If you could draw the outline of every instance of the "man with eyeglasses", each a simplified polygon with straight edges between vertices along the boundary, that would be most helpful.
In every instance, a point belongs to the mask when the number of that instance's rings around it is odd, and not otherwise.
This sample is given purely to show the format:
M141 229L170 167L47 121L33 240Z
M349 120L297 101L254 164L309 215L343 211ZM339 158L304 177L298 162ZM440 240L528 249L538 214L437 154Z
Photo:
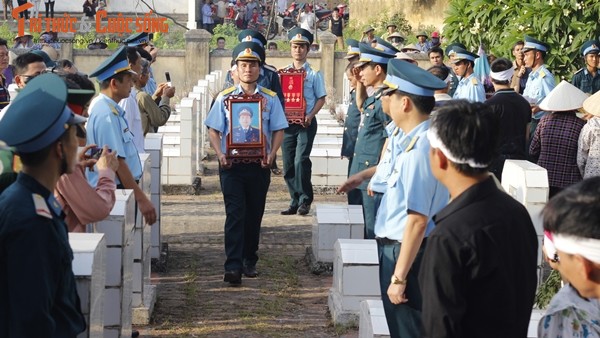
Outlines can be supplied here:
M20 55L16 58L14 63L15 67L15 73L14 82L17 87L21 89L25 87L27 83L37 76L46 72L46 66L43 57L33 53L27 53ZM0 120L1 120L9 106L9 102L6 103L0 112ZM6 91L6 95L10 98L8 95L8 89L3 86L0 90L0 96L2 90ZM0 57L2 57L2 47L0 44Z
M9 51L7 45L7 41L0 38L0 109L4 108L9 104L10 100L10 96L8 90L6 86L6 82L5 78L2 74L9 64ZM0 119L4 115L0 113Z

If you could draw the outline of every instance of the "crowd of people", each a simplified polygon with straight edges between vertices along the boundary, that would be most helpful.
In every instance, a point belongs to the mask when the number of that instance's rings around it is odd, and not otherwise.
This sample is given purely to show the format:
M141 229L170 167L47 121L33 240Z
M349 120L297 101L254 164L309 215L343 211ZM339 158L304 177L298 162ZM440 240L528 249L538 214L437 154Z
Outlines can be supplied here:
M17 97L10 97L6 79L0 88L0 140L0 247L0 337L74 337L86 328L75 286L71 263L73 257L66 232L86 232L86 225L105 219L115 205L115 189L132 189L136 203L136 217L150 225L156 222L156 209L138 184L142 174L139 154L145 152L143 138L148 132L156 132L158 127L165 124L171 113L170 100L175 94L175 88L167 83L155 83L151 66L156 59L158 50L154 47L147 33L136 33L124 40L123 45L88 75L82 74L71 60L54 60L42 50L33 50L19 55L12 62L14 76L11 81L17 88ZM0 39L0 71L8 67L7 41ZM96 94L96 87L89 77L98 80L100 92Z
M599 42L592 39L581 46L581 53L585 66L573 76L571 83L564 81L555 87L555 78L543 63L550 46L540 40L527 36L513 47L514 62L500 57L491 63L491 79L495 92L487 98L480 80L473 75L473 65L477 55L458 42L448 45L444 50L435 45L427 50L432 67L426 71L415 66L410 53L381 38L367 35L373 31L367 28L363 42L349 39L347 76L353 89L345 123L342 154L349 159L349 179L337 190L348 194L348 204L362 204L366 238L376 240L379 248L381 295L391 337L526 337L537 283L537 239L531 218L526 209L498 187L505 159L531 160L547 170L550 201L544 210L544 227L549 231L543 247L554 248L546 256L568 284L553 300L539 327L539 337L600 336L598 295L588 290L597 290L600 261L598 206L582 212L595 198L587 197L598 193L598 126L600 95L594 85L597 77ZM559 240L561 248L554 249L556 238L570 238L566 245ZM561 255L569 256L569 262L555 258ZM445 56L449 58L449 67L444 62Z

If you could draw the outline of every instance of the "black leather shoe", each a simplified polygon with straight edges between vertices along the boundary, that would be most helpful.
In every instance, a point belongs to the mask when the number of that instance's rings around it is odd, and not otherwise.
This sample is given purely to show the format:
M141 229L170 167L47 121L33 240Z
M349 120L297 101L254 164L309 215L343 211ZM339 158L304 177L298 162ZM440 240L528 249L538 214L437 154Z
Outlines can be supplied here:
M281 215L295 215L297 213L298 209L298 207L294 207L290 206L288 209L281 211Z
M255 266L251 266L249 267L244 267L243 272L244 276L250 278L256 278L258 275L258 273Z
M223 277L224 282L228 282L232 285L240 285L242 281L241 271L237 270L229 270L224 273L224 279Z
M298 215L307 215L309 213L310 209L310 204L308 204L302 203L298 209L297 211Z

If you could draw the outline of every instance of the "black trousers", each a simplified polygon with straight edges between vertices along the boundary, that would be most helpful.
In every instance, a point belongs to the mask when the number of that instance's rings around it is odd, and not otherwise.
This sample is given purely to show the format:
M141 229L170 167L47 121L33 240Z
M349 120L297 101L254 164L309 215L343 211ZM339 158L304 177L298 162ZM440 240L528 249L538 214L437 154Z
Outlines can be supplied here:
M313 190L311 178L312 172L312 163L310 159L310 155L318 127L316 118L312 120L311 125L306 128L296 124L290 125L284 132L284 138L282 146L284 175L284 179L287 185L291 197L290 206L297 207L301 204L311 204L313 200Z
M22 18L29 19L29 10L27 10L19 13L19 17ZM20 6L21 5L23 5L27 3L27 0L17 0L17 4Z
M225 270L240 270L243 266L254 267L258 260L257 252L259 247L260 231L262 219L264 212L267 192L270 184L270 168L261 168L260 164L235 164L229 169L219 169L221 188L225 204L226 218L224 227L226 260L224 266Z
M45 7L46 17L47 19L49 17L54 18L54 7L55 1L50 1L52 2L45 3Z
M353 189L347 192L347 200L349 205L362 205L362 194L360 189ZM348 176L350 176L350 170L352 165L353 157L349 157L348 160Z

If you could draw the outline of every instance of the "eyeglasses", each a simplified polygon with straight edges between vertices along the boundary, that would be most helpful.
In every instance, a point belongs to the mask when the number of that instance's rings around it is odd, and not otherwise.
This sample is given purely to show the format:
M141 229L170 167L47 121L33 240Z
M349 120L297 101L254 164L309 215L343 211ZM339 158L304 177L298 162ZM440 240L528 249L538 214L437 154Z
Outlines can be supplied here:
M27 78L22 81L26 84L33 79L38 76L43 74L48 73L48 70L45 70L37 74L33 75L19 75L22 77Z

